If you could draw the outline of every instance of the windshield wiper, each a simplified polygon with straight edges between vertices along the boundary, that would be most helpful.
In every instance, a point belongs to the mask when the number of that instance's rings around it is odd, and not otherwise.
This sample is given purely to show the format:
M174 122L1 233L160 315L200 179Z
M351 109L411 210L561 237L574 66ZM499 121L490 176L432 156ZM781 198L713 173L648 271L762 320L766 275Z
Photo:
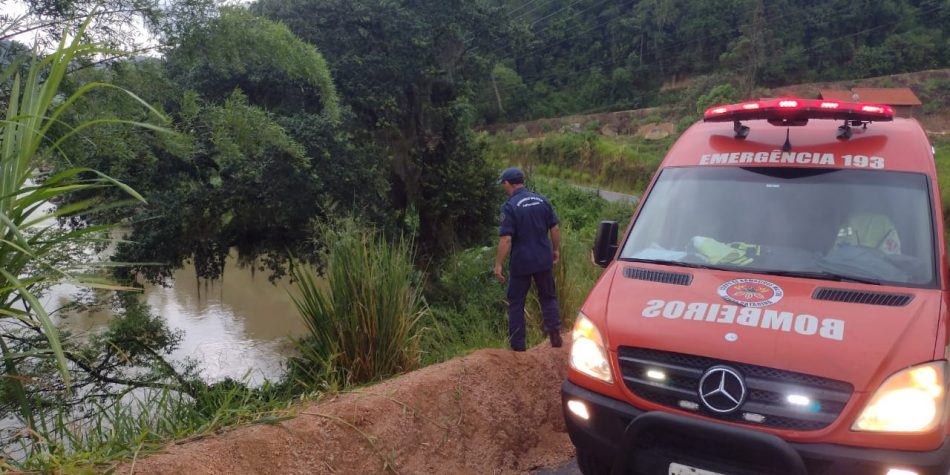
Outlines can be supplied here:
M882 285L880 280L876 279L852 276L825 271L788 271L771 270L767 271L758 271L764 274L771 275L793 277L797 277L844 282L848 282L861 283L875 285Z

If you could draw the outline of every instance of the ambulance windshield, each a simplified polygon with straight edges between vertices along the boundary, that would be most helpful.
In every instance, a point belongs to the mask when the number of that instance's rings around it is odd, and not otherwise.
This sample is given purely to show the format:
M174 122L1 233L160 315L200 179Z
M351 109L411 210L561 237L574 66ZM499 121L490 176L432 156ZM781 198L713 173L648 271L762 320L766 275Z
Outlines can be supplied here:
M621 253L621 259L667 262L685 265L699 265L757 273L776 273L920 287L936 287L934 230L927 178L923 174L843 169L697 167L664 169L647 198Z

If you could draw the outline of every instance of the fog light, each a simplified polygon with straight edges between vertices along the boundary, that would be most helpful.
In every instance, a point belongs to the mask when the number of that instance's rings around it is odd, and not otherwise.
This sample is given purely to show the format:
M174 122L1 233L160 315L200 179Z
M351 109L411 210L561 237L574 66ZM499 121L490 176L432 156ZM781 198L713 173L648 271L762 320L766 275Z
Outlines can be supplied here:
M567 404L569 410L575 415L580 418L585 420L589 420L590 416L587 407L583 402L575 400L570 400Z
M685 409L694 411L699 409L699 405L696 403L691 401L681 400L677 403L680 407Z
M765 420L765 416L760 414L754 413L743 413L743 418L747 421L757 423L761 423Z
M661 381L666 380L666 375L663 371L650 369L652 370L648 370L646 374L648 378L655 380Z
M890 468L892 469L889 469L886 475L919 475L918 471L902 469L894 468Z
M811 400L806 396L795 394L787 396L787 400L790 404L802 406L807 406L811 404Z

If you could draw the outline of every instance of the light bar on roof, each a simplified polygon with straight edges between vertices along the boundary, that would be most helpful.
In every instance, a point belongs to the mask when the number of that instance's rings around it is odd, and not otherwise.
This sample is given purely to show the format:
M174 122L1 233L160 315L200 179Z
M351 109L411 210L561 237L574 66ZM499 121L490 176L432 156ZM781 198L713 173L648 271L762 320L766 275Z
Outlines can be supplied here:
M704 122L726 122L756 120L768 120L775 123L807 122L808 119L820 119L870 121L892 121L894 116L893 109L887 105L834 101L788 98L755 101L729 105L720 105L709 108L704 115Z

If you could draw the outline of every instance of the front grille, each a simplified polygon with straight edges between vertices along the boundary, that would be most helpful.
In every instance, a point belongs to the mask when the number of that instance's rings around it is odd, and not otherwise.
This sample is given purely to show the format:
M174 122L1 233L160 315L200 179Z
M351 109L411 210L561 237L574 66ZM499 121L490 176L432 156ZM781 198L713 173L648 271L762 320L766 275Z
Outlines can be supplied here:
M691 274L647 269L635 267L625 267L623 271L624 277L632 279L679 285L688 286L691 284L692 278Z
M850 303L859 303L884 306L892 306L897 307L906 305L913 299L913 295L881 292L852 290L848 289L818 288L813 294L813 299Z
M634 394L649 401L673 408L693 410L710 417L749 425L791 430L817 430L828 426L838 417L850 398L854 388L849 383L811 375L693 355L631 347L620 347L618 353L622 376L625 384ZM706 408L699 396L699 382L706 370L723 364L738 371L744 378L748 395L742 406L734 413L720 414ZM812 402L807 406L795 406L786 401L791 394L806 395ZM651 370L661 371L666 375L663 381L651 380L646 373Z

